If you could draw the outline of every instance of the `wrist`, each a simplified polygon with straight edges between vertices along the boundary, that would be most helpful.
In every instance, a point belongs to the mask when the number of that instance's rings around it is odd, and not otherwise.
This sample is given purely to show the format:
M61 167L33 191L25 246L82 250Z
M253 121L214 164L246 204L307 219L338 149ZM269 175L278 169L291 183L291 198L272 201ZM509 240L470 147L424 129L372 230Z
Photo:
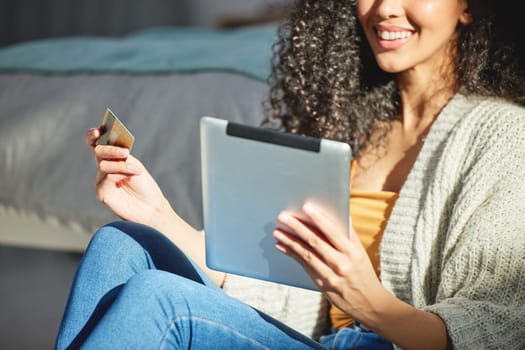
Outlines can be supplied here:
M375 301L373 307L365 314L363 319L357 320L367 328L405 349L446 349L448 344L448 336L445 323L439 316L416 308L402 301L383 288L375 296ZM414 332L415 328L419 331Z
M171 206L168 200L164 196L157 206L153 207L149 216L147 224L161 232L165 232L167 227L171 226L174 220L178 220L180 219Z
M372 303L371 301L369 308L363 313L358 321L368 329L372 330L377 333L381 333L384 325L390 317L397 304L401 302L401 301L388 291L381 285L371 296Z

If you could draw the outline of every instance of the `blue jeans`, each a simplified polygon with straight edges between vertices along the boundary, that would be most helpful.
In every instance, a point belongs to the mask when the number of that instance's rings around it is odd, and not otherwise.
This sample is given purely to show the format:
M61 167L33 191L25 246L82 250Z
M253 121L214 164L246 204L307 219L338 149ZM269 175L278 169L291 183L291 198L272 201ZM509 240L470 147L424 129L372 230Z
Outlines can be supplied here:
M128 222L115 222L100 229L93 237L78 268L71 290L57 338L56 349L76 349L81 347L88 349L177 349L182 348L205 349L339 349L338 342L344 338L345 349L353 349L346 346L355 338L362 343L372 339L373 344L355 349L379 349L376 345L385 344L392 348L388 342L376 334L348 328L345 334L339 332L323 337L320 344L247 305L228 296L218 287L168 239L158 232L146 226Z

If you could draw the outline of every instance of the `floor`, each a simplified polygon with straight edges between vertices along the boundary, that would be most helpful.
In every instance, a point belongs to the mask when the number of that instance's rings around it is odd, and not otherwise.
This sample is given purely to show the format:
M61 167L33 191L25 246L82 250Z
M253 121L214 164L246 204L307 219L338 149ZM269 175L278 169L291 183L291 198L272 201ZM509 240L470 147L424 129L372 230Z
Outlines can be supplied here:
M53 349L56 335L72 279L81 257L81 253L76 253L29 248L22 248L0 245L0 349L12 350Z

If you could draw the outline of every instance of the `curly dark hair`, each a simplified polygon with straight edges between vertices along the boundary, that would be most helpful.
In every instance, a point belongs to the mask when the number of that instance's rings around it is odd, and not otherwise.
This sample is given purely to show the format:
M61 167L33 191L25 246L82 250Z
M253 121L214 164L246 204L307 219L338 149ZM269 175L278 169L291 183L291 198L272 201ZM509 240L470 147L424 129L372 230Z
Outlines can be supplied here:
M274 47L270 80L269 115L262 125L282 129L289 132L318 137L323 137L346 142L352 146L354 157L358 157L363 149L381 141L381 136L372 142L370 137L382 124L386 136L390 122L400 117L401 102L395 75L382 71L377 64L356 16L356 1L324 0L299 0L295 5L286 21L279 27L279 38ZM501 97L525 106L525 67L522 36L518 24L517 13L507 6L502 12L499 8L505 0L469 0L469 9L474 21L469 25L459 28L458 47L456 58L456 87L462 93Z

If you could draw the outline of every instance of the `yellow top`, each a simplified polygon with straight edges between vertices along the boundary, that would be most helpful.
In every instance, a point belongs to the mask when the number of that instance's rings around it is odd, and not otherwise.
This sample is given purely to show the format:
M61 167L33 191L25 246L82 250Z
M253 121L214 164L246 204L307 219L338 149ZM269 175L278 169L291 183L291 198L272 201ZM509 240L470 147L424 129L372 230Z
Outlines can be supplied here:
M379 246L386 224L396 200L398 196L397 192L378 191L380 192L351 191L350 202L350 212L353 226L359 236L360 240L367 252L377 275L380 276ZM354 320L333 305L330 310L330 316L332 327L338 329L344 327L352 326Z

